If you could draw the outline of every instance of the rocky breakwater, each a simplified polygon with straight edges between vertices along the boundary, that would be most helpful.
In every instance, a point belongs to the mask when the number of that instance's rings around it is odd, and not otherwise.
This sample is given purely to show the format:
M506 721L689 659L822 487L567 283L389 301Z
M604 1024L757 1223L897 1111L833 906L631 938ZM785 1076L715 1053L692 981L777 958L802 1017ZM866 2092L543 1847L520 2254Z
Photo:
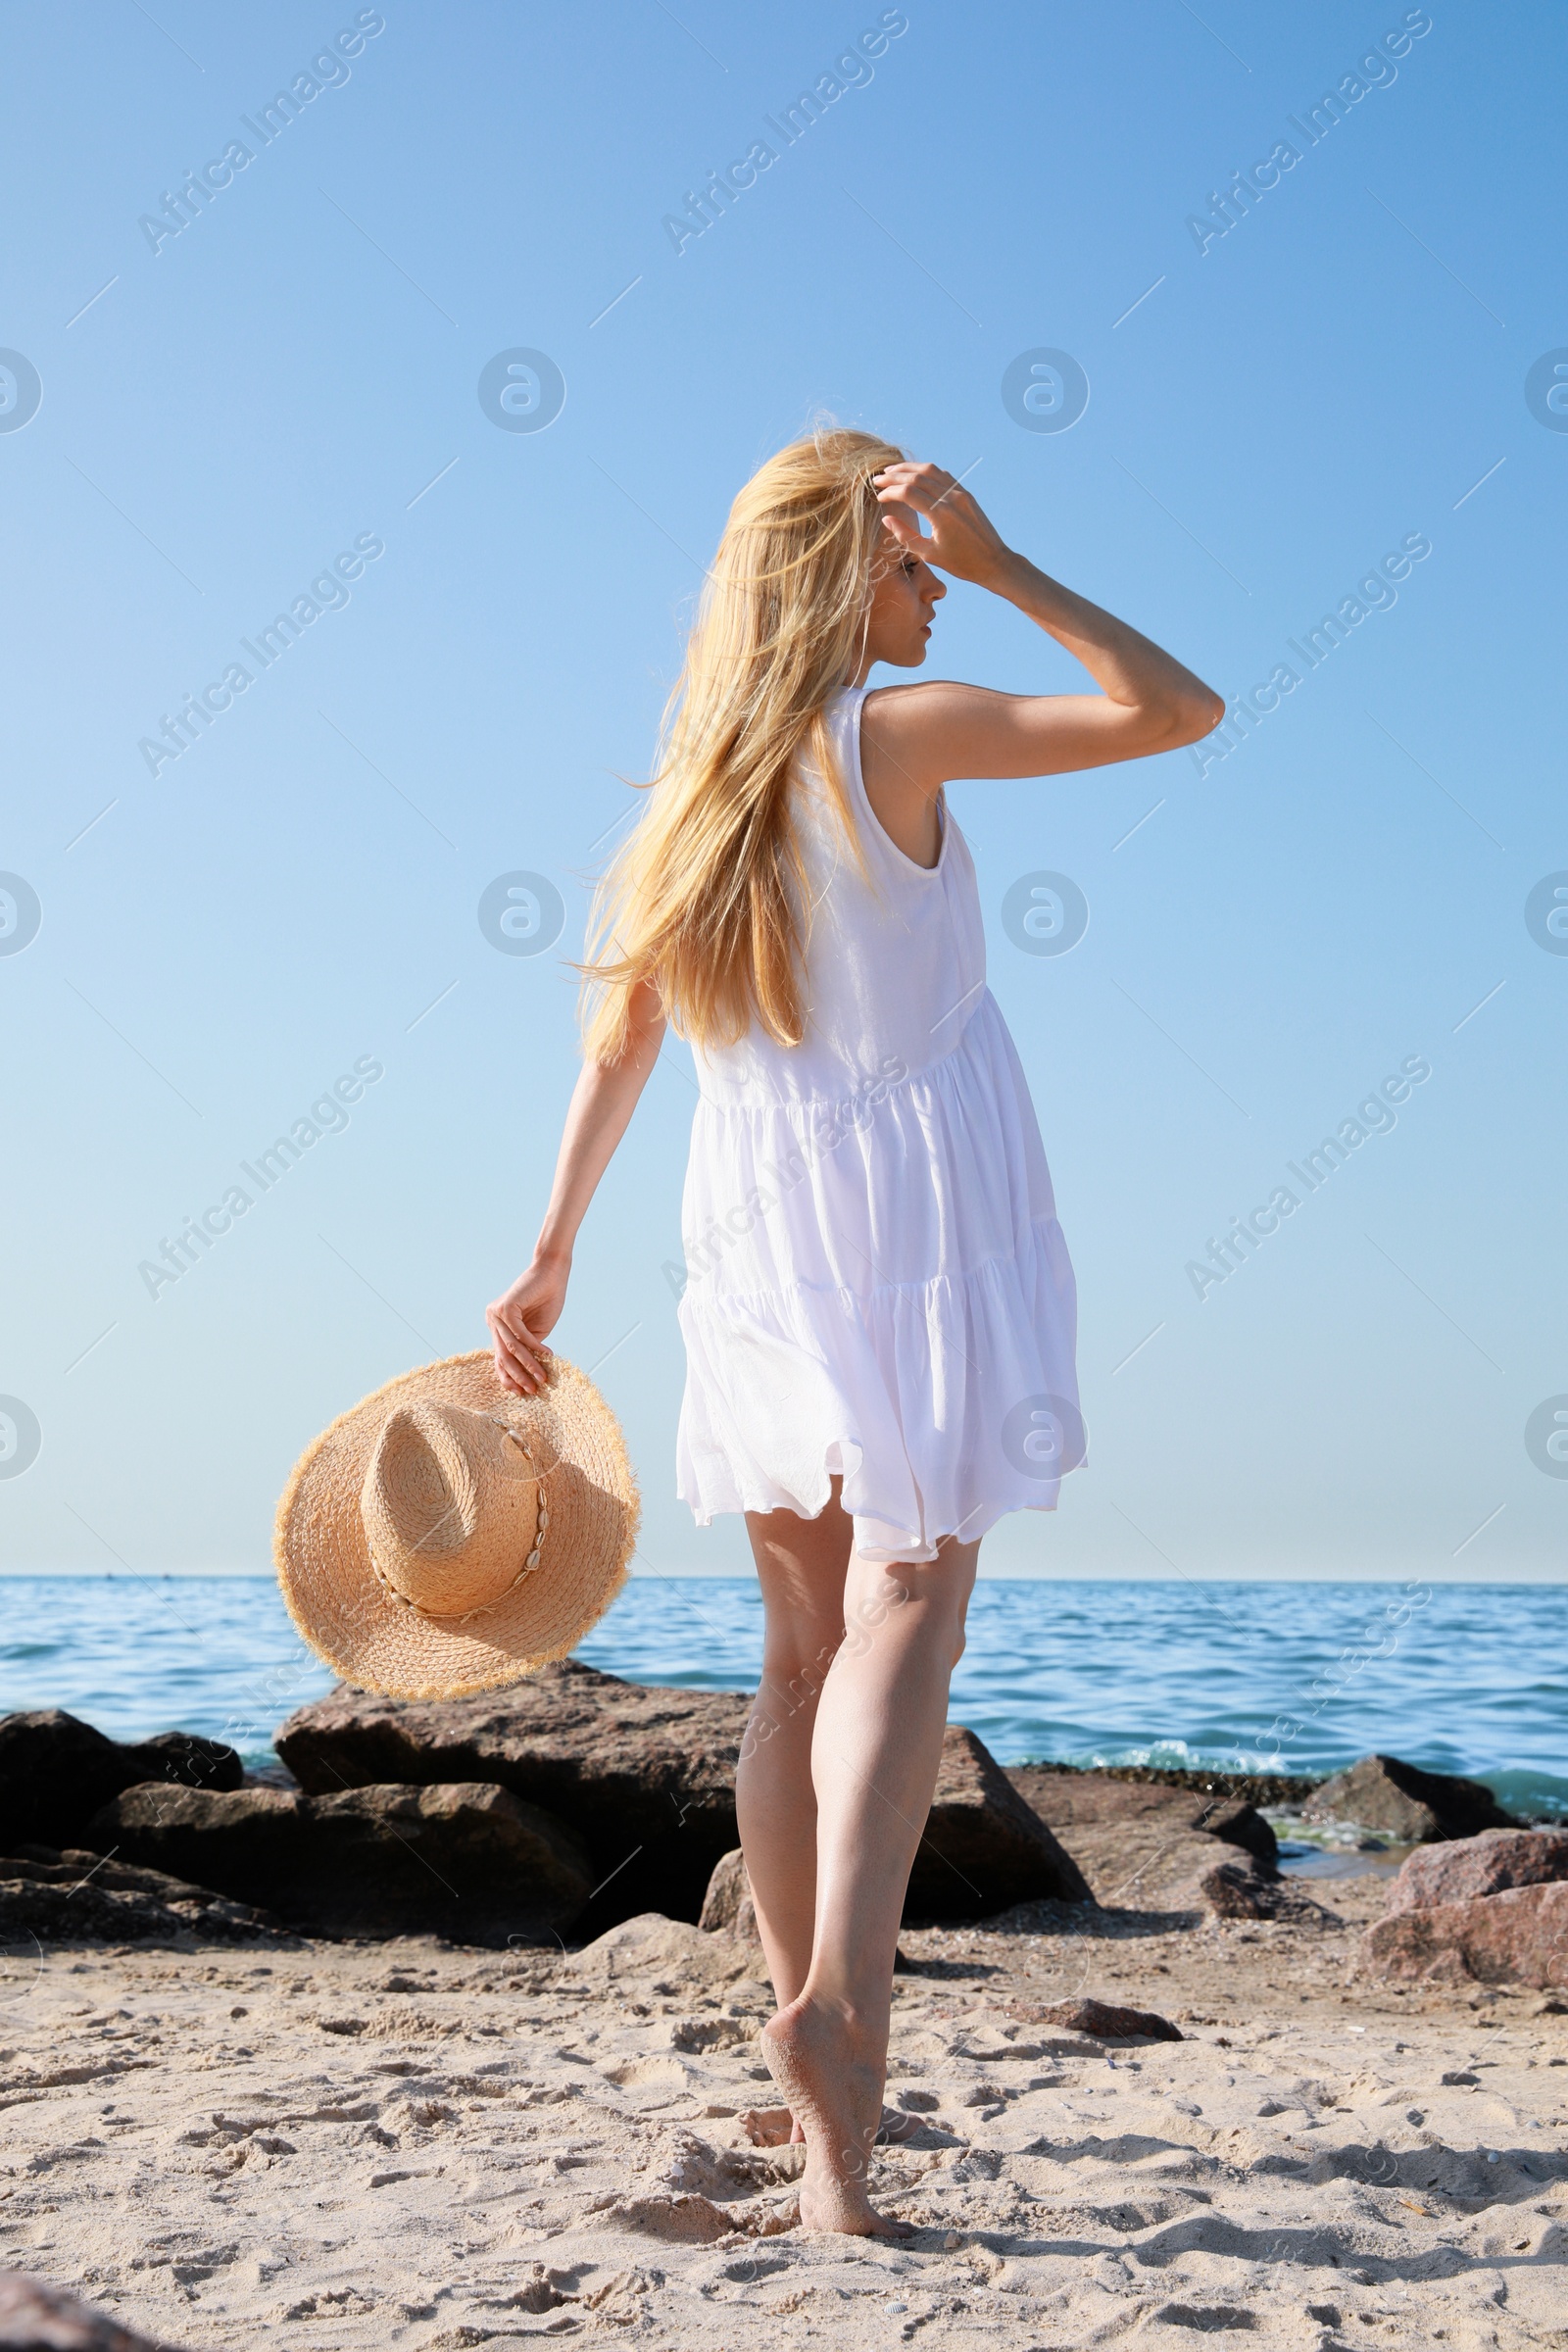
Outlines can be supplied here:
M0 1718L0 1853L14 1853L21 1844L33 1843L56 1848L82 1843L87 1823L108 1802L132 1785L156 1783L223 1791L239 1789L245 1777L240 1756L225 1744L174 1730L134 1744L118 1742L61 1709L13 1713Z
M1469 1838L1422 1847L1409 1855L1394 1882L1387 1910L1362 1937L1360 1963L1364 1973L1389 1980L1519 1984L1544 1989L1568 1987L1568 1828L1491 1829Z
M580 1914L594 1882L587 1856L569 1830L494 1785L358 1788L319 1797L249 1780L235 1750L189 1734L167 1732L141 1743L119 1743L66 1713L49 1710L0 1717L0 1942L24 1952L50 1942L232 1942L274 1938L291 1931L329 1936L434 1934L476 1944L546 1941Z
M446 1702L395 1702L343 1689L288 1720L276 1745L297 1787L257 1783L230 1749L173 1733L135 1747L119 1744L58 1711L0 1720L0 1922L45 1940L267 1936L286 1932L344 1938L429 1934L475 1946L588 1939L646 1911L695 1923L716 1863L737 1845L734 1771L752 1701L744 1694L639 1687L567 1660L502 1693ZM937 1788L909 1884L908 1916L928 1920L984 1918L1024 1903L1088 1904L1092 1892L1077 1865L971 1732L949 1727Z
M342 1689L292 1716L276 1738L279 1755L314 1802L351 1788L380 1785L490 1783L553 1819L578 1840L590 1861L593 1894L573 1925L579 1939L648 1910L692 1923L698 1920L714 1867L737 1846L734 1772L752 1702L746 1694L638 1686L567 1659L502 1692L441 1702L394 1701ZM1087 1901L1091 1891L1074 1862L971 1732L949 1727L938 1786L910 1882L908 1915L936 1919L981 1917L1028 1900Z
M0 1948L13 1972L24 1972L45 1943L102 1940L128 1943L243 1942L277 1938L281 1924L263 1909L156 1868L142 1868L95 1843L92 1826L106 1805L131 1787L144 1787L160 1802L196 1789L237 1790L245 1778L240 1757L225 1744L179 1732L163 1733L137 1744L116 1742L65 1711L50 1709L0 1716Z

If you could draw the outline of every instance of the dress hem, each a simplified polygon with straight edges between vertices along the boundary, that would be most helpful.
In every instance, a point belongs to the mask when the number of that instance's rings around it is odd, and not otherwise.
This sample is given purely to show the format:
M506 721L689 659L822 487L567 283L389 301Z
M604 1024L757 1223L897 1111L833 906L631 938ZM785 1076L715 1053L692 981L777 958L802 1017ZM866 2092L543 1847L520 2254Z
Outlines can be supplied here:
M1058 1508L1060 1477L1041 1483L1042 1492L1035 1496L976 1505L953 1528L940 1528L924 1537L899 1528L896 1520L872 1510L845 1508L857 1531L864 1524L892 1537L892 1542L863 1543L857 1532L853 1545L860 1557L874 1564L919 1564L936 1559L940 1544L957 1536L984 1512L979 1530L960 1539L978 1544L1002 1518L1025 1510L1053 1513ZM783 1508L808 1523L819 1518L832 1498L832 1478L841 1478L841 1503L844 1487L861 1474L865 1450L854 1437L839 1436L826 1441L820 1449L824 1493L814 1507L806 1507L806 1497L787 1494L783 1500L748 1500L742 1491L736 1503L698 1501L677 1481L676 1497L691 1509L696 1527L709 1528L717 1518L755 1513L763 1517ZM831 1455L853 1452L857 1458L852 1468L837 1471L828 1467ZM1068 1468L1086 1466L1079 1461Z

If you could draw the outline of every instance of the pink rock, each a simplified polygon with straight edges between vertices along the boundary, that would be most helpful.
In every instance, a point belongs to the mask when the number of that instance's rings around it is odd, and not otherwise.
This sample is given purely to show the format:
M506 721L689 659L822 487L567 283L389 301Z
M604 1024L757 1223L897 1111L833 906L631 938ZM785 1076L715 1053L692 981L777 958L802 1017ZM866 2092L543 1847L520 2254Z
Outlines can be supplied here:
M1464 1901L1393 1910L1364 1934L1359 1962L1367 1973L1391 1979L1517 1983L1541 1988L1568 1984L1568 1879L1554 1882L1514 1886Z
M1490 1830L1468 1838L1418 1849L1407 1858L1392 1886L1389 1913L1411 1908L1426 1909L1490 1896L1507 1889L1568 1880L1568 1828L1540 1830Z

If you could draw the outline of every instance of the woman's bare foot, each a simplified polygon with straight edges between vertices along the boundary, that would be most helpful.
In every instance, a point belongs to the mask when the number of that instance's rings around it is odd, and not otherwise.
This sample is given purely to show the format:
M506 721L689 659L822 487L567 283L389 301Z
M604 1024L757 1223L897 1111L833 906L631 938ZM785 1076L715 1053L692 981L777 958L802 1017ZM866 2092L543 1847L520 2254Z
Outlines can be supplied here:
M899 2237L914 2234L907 2226L875 2213L864 2188L871 2147L881 2116L882 2052L847 2019L804 1996L782 2009L760 2033L764 2058L792 2113L804 2129L807 2156L800 2202L802 2227L842 2233Z

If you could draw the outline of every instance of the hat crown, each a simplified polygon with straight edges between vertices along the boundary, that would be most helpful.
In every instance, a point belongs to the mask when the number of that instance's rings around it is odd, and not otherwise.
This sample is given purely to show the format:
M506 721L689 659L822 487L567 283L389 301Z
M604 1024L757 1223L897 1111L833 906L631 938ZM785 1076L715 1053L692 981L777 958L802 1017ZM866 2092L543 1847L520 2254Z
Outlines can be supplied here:
M541 1514L538 1476L523 1435L499 1419L454 1402L429 1398L392 1410L379 1431L361 1491L361 1515L373 1565L384 1584L408 1604L432 1617L461 1617L499 1599L516 1580L535 1546Z

